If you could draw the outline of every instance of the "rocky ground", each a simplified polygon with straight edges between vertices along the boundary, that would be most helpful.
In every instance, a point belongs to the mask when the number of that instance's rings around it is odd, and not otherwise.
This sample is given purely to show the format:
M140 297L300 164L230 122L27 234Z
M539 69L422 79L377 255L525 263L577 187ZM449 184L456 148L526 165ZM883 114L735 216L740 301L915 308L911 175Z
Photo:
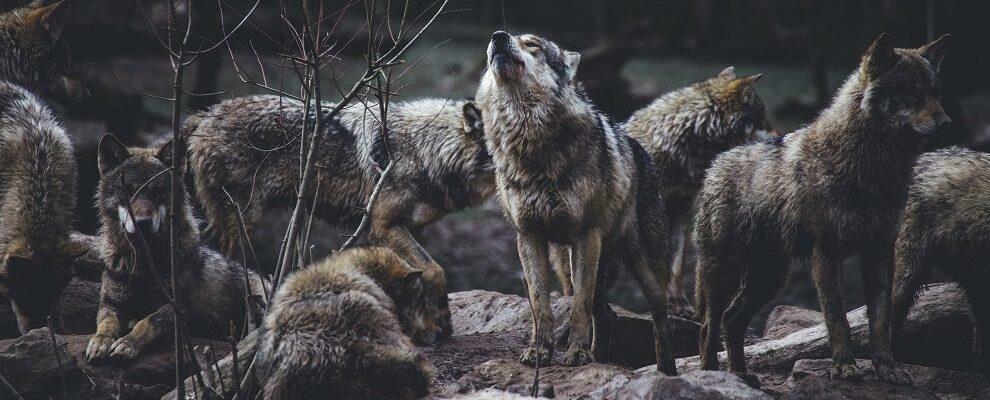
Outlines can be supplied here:
M529 301L519 296L479 290L452 293L450 297L455 330L453 338L435 347L422 349L435 366L434 398L483 399L516 399L535 393L541 397L564 399L925 399L990 399L990 384L977 370L971 351L972 336L967 307L961 294L953 284L930 285L911 313L904 330L893 343L896 356L915 383L912 387L897 387L875 381L865 342L866 320L863 308L848 313L861 369L868 372L865 381L843 382L828 379L829 347L821 315L815 311L786 306L775 308L762 335L754 336L746 350L749 366L761 378L762 390L752 389L731 373L698 370L697 344L698 323L673 317L679 377L669 377L655 371L653 360L652 326L648 317L618 309L610 361L578 367L544 366L538 372L515 361L520 350L525 347L530 324ZM0 340L0 373L25 399L48 398L94 399L140 399L173 398L174 360L170 343L160 343L131 365L89 365L83 356L95 316L97 284L77 279L71 283L62 304L66 334L53 334L46 328L36 329L23 336ZM219 393L231 393L231 359L222 360L232 347L225 341L196 340L196 354L201 364L214 366L202 378ZM554 295L553 309L558 321L570 311L570 299ZM247 367L245 361L253 343L253 335L240 344L240 372ZM8 333L14 325L9 310L0 310L0 326Z

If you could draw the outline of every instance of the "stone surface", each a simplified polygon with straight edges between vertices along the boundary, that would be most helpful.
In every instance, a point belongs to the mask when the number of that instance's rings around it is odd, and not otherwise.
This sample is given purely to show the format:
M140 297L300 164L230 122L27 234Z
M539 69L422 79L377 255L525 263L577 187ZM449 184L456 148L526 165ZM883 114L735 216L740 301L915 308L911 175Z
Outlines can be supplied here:
M784 305L781 305L774 308L767 319L763 335L763 340L770 340L783 338L792 333L825 322L821 312L802 308Z
M910 312L903 329L893 342L894 357L901 362L959 370L976 371L976 363L972 351L972 327L967 304L961 291L955 284L943 283L928 286ZM745 348L747 363L750 371L788 373L796 360L825 358L831 356L826 327L822 323L790 333L779 339L762 341ZM867 345L867 320L864 306L847 313L854 341L853 350L857 357L869 357L869 349ZM677 359L678 368L687 371L699 368L699 358L695 356ZM725 366L725 351L719 353L719 360Z
M831 399L865 400L870 399L909 399L913 400L942 399L981 399L990 398L990 390L984 377L979 374L937 368L912 365L903 365L899 366L914 380L914 386L897 386L877 381L871 361L865 360L857 360L858 367L865 372L864 380L860 382L835 380L828 378L832 359L818 359L814 360L800 360L795 363L784 399L790 400Z
M727 372L715 371L693 371L674 377L670 377L658 372L644 373L621 385L608 385L579 398L588 400L609 399L636 399L649 400L672 399L692 399L719 400L723 399L754 400L771 400L770 396L762 391L751 388L736 376Z

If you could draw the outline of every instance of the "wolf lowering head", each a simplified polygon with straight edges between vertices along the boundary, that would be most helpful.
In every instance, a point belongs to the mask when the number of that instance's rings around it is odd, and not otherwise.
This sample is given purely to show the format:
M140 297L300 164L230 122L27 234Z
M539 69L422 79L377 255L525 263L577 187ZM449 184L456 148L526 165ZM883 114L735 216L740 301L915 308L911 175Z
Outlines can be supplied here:
M0 78L26 87L39 93L44 97L70 101L85 96L87 92L80 80L75 75L68 46L62 34L62 22L67 13L68 5L66 0L45 6L37 2L0 15Z

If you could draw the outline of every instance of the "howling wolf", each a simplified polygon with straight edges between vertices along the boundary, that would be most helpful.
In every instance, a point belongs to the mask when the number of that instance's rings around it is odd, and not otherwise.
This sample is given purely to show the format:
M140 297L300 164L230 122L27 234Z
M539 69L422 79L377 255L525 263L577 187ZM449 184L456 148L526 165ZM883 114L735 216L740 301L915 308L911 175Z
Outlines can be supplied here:
M562 49L552 42L534 35L513 36L501 30L494 33L488 48L488 67L482 78L476 97L484 122L486 143L495 164L497 194L505 213L517 233L518 249L534 314L531 345L521 356L522 363L547 365L552 359L553 347L548 281L549 246L567 246L573 267L574 305L570 317L569 347L563 360L566 365L582 365L594 360L593 349L607 348L607 326L611 311L606 298L607 282L617 263L626 265L639 281L650 305L654 323L658 369L668 374L676 374L672 350L672 334L666 313L666 286L669 276L666 216L655 180L655 171L646 151L594 108L575 76L580 54Z
M697 303L703 319L700 343L702 368L716 370L719 333L724 326L730 369L756 385L755 376L747 374L742 344L748 323L755 313L775 296L785 281L790 257L809 258L832 345L832 378L851 379L862 377L854 359L840 285L842 261L852 254L862 254L862 272L870 322L870 345L878 377L885 382L910 385L910 377L897 369L890 350L890 299L893 247L898 217L904 205L913 165L922 148L923 137L949 121L938 100L940 86L936 75L946 42L941 39L916 49L893 49L886 35L879 36L867 50L857 70L850 75L838 91L831 105L810 125L785 136L782 141L738 147L718 156L708 171L698 200L695 237L699 250L697 270Z

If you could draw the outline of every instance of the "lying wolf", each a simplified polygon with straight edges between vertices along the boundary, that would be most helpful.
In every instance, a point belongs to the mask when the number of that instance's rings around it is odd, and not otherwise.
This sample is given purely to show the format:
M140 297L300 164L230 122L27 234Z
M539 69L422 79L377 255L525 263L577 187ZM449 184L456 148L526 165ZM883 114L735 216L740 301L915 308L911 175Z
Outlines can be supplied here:
M265 400L324 399L331 395L336 399L415 399L428 394L432 371L432 365L412 344L402 331L409 332L407 322L416 309L423 309L429 299L422 296L421 271L414 269L390 250L380 247L351 249L331 256L289 276L274 297L262 328L256 357L257 375Z
M335 225L356 226L390 152L395 164L371 214L369 236L370 243L389 247L416 268L424 271L430 295L438 301L431 309L429 322L436 333L422 344L427 344L451 332L444 272L412 235L419 230L449 213L480 204L494 192L494 180L490 158L484 146L479 112L471 102L434 99L427 99L389 105L389 144L382 140L376 107L369 111L361 104L348 105L334 120L328 122L325 133L318 135L315 152L318 175L309 191L317 196L314 208L317 217ZM229 255L237 254L239 222L235 208L229 205L228 193L243 211L243 221L249 234L258 223L267 207L287 207L293 202L300 175L298 166L299 138L304 120L304 107L300 102L273 96L254 96L229 100L190 118L186 124L189 139L190 167L211 231L218 237L222 251Z
M563 360L566 365L581 365L594 361L593 349L607 348L608 334L602 330L608 326L607 281L617 264L626 264L640 283L650 305L654 323L658 369L668 374L676 374L672 345L672 333L666 313L666 286L668 279L667 221L651 161L644 149L596 110L575 78L580 54L562 49L552 42L534 35L513 36L503 31L495 32L488 47L488 68L482 77L476 97L484 122L486 143L495 162L497 194L507 218L517 232L518 249L534 314L530 347L521 356L522 363L547 365L553 358L553 324L549 301L549 245L568 247L573 272L574 304L570 317L569 347Z
M698 199L695 237L699 249L696 292L699 312L703 316L700 344L701 363L703 369L716 369L720 329L724 328L730 370L740 374L752 384L757 384L755 376L747 374L743 348L746 329L751 318L774 297L784 283L791 257L809 258L832 347L832 378L857 380L862 374L856 366L840 286L843 260L856 253L862 254L862 273L870 323L870 346L878 377L887 383L910 384L910 376L897 369L890 350L890 297L893 247L898 217L904 205L915 159L922 151L923 137L949 121L939 102L938 66L943 56L944 39L915 49L894 49L884 34L869 47L859 66L841 86L831 105L810 125L785 136L782 141L738 147L718 156L708 171Z
M178 274L175 278L186 321L192 335L222 339L230 334L230 322L241 328L249 313L260 318L260 299L265 293L265 285L261 277L203 245L184 188L180 196L183 202L177 206L176 226L172 226L166 213L170 195L168 166L172 165L171 141L154 148L128 150L114 136L106 134L100 142L98 160L101 177L97 195L97 206L101 221L101 251L106 267L101 280L100 304L97 315L97 330L90 340L86 351L89 361L108 357L119 360L131 360L156 339L172 335L175 318L170 299L173 279L170 266L170 230L175 229Z

